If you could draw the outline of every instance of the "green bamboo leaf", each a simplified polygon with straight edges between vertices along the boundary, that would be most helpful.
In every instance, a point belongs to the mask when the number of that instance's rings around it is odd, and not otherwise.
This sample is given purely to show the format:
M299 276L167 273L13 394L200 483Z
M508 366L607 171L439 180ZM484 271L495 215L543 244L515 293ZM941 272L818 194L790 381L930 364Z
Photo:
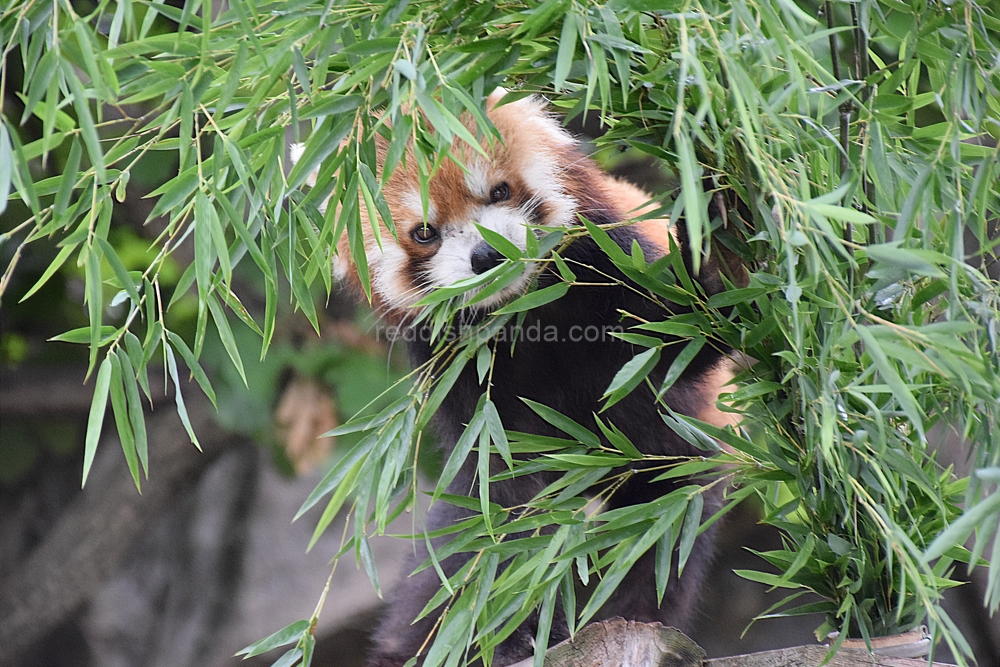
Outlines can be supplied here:
M677 536L677 530L676 523L672 523L662 534L657 542L657 547L655 569L656 590L658 603L662 604L663 597L671 575L672 559Z
M470 306L484 301L500 293L523 275L527 269L527 264L522 262L515 263L503 262L477 277L487 284L478 291L473 298L469 299L465 304ZM493 322L498 323L506 318L496 318ZM442 289L436 289L433 294L437 294ZM461 293L467 292L469 288L464 288Z
M574 12L565 16L559 41L553 84L554 90L558 93L564 85L575 55L580 21L579 17Z
M231 285L232 281L232 263L224 229L215 206L210 206L208 220L210 227L212 242L215 254L217 256L225 285ZM231 293L227 288L225 292L230 295ZM231 299L227 298L227 302Z
M685 338L693 338L699 336L703 333L700 327L690 324L666 320L667 321L645 323L632 327L635 329L657 332L667 335Z
M354 461L353 466L348 469L344 477L340 479L328 503L316 525L306 550L310 552L331 523L340 512L346 499L350 497L356 487L356 483L364 464L363 460Z
M136 451L136 443L128 412L128 406L123 382L126 381L122 373L121 362L117 354L108 354L107 358L111 361L112 368L109 388L113 412L120 441L127 464L136 486L137 490L141 492L138 457Z
M201 448L191 423L182 394L178 371L175 357L171 346L164 343L164 349L166 357L168 373L174 385L174 394L177 413L192 443L200 452Z
M275 662L270 667L292 667L297 664L299 664L300 659L302 659L302 664L306 665L310 664L303 658L305 654L303 650L299 648L294 648L287 651ZM307 634L303 637L312 637L312 635Z
M683 202L685 219L690 247L685 250L690 254L694 274L699 275L703 251L706 246L704 215L704 194L701 187L702 170L696 159L691 139L685 132L679 130L673 135L680 160L679 168L682 188L680 198Z
M709 308L722 308L753 301L763 295L777 291L778 286L771 286L769 287L751 287L724 291L710 296L706 303Z
M96 238L97 242L100 244L104 259L107 260L119 282L126 292L136 308L140 306L140 298L134 281L123 264L114 248L104 238Z
M782 574L780 580L785 583L790 583L798 572L809 562L816 544L816 539L814 534L810 534L807 538L805 543L800 549L796 555L794 560Z
M34 294L47 283L50 278L59 270L73 251L77 248L78 244L71 244L63 247L45 270L42 275L20 300L19 303L23 302ZM58 340L60 337L56 337L51 340Z
M107 404L109 389L112 373L112 365L109 358L105 357L98 370L93 397L89 413L85 442L85 449L81 488L85 486L94 458L100 437Z
M900 376L892 362L888 359L877 340L865 326L859 326L854 329L865 344L865 348L871 356L877 369L891 390L893 395L916 429L922 440L924 436L924 416L910 389Z
M195 273L200 302L208 302L208 294L211 287L212 272L216 259L212 239L211 206L206 195L200 189L196 192L194 226Z
M199 363L197 358L180 336L171 331L166 331L166 335L171 345L176 351L180 353L192 375L211 402L217 407L216 396L214 391L207 376Z
M560 275L565 282L572 283L577 281L577 276L570 268L563 258L554 252L552 255L552 259L556 265ZM529 235L530 239L533 235Z
M464 463L468 458L474 444L478 439L486 423L486 417L481 406L477 406L473 419L469 422L446 461L434 490L433 496L436 501L445 491L454 479Z
M600 447L600 441L597 435L580 424L549 407L522 397L520 399L533 411L544 420L561 431L591 448L596 449Z
M104 152L101 147L99 138L89 106L89 102L81 82L77 74L68 62L62 62L61 66L63 71L64 79L69 86L73 99L73 103L77 116L77 122L82 133L83 139L88 151L88 156L94 168L98 183L105 183L107 179L104 158Z
M266 653L276 648L290 644L299 640L303 634L309 630L310 626L310 622L306 620L299 620L287 626L267 637L255 643L240 650L236 655L238 656L242 655L249 658Z
M634 460L642 459L643 455L635 446L624 433L613 424L605 425L595 413L594 418L599 428L612 445L617 449L625 454L630 458Z
M58 52L54 50L47 50L41 57L37 66L30 76L27 99L24 104L24 109L20 123L23 125L34 112L36 106L46 94L57 70L59 65ZM6 164L13 164L12 160ZM4 131L0 129L0 135Z
M693 338L693 339L685 345L684 349L679 353L672 363L665 376L657 395L658 397L662 397L673 385L680 377L688 366L703 348L706 341L705 337Z
M399 40L394 37L388 37L365 40L354 43L344 49L345 53L353 55L359 55L366 56L375 54L395 52L399 44Z
M651 482L690 477L694 475L698 475L708 471L716 469L720 466L720 462L713 458L703 460L692 460L670 468L669 470L655 477Z
M263 360L272 340L276 323L277 297L277 287L275 279L269 276L265 280L265 308L263 337L261 348L261 360Z
M545 590L538 618L538 625L536 631L534 649L533 667L542 667L544 660L555 610L555 603L556 593L559 589L559 581L553 581Z
M984 521L993 520L1000 516L1000 490L994 492L964 512L960 518L939 534L927 548L923 555L925 562L929 562L943 555L954 546L963 544L972 532L983 525Z
M54 201L53 220L59 222L65 226L69 224L70 220L64 220L64 215L68 207L78 176L82 154L82 148L79 141L74 137L67 162L60 179L59 187Z
M103 284L101 270L102 257L99 246L89 246L84 249L85 273L85 299L87 303L90 324L88 376L94 367L101 342L103 307Z
M660 358L660 348L651 348L637 355L623 365L616 374L611 383L600 398L607 399L600 411L603 412L627 396L643 381L656 365Z
M15 168L11 172L11 179L21 198L27 202L36 218L41 215L41 209L39 199L34 187L34 180L30 177L31 171L27 162L31 159L19 140L18 133L10 130L7 126L7 118L0 118L0 125L12 147ZM47 144L44 140L37 143Z
M943 264L950 264L949 258L940 254L928 251L904 248L897 243L887 244L869 245L864 249L868 256L880 262L912 271L918 274L938 278L946 278L947 274L939 266Z
M558 16L564 14L566 10L567 0L545 0L541 4L528 12L528 16L523 22L518 30L518 33L525 33L528 39L533 38L545 30L556 20Z
M211 296L208 300L208 306L224 347L225 348L245 385L247 387L247 380L238 345L234 337L227 318L215 296Z
M6 210L9 195L12 189L12 170L15 163L13 148L11 144L8 132L6 118L0 119L0 214Z
M122 28L127 12L132 18L132 3L128 0L117 3L108 34L108 48L113 49L118 45L121 35Z
M516 299L502 308L495 311L498 314L508 314L529 311L554 301L564 296L569 291L570 284L561 282L544 288L536 290Z
M175 217L176 211L180 208L182 203L186 203L198 184L198 174L195 168L190 168L164 184L146 196L149 197L158 197L157 201L147 219L152 219L164 214L169 214L171 218Z
M194 100L191 86L187 80L181 80L180 111L179 115L180 125L178 140L178 154L179 170L183 171L188 165L187 155L193 140Z
M454 358L447 369L442 373L429 397L423 405L416 426L418 431L424 428L450 391L470 359L471 351L467 348Z
M522 259L524 254L514 243L501 234L492 230L482 226L477 223L475 227L480 232L487 243L508 259L515 261Z
M360 559L378 597L382 599L382 594L372 551L366 535L362 533L360 544Z
M685 515L683 527L681 530L678 549L678 560L677 569L678 577L681 575L690 555L701 524L704 499L702 493L697 493L689 501Z
M476 355L476 366L478 379L480 386L484 383L489 372L493 358L493 352L488 345L483 345L478 348Z
M484 519L486 531L491 539L495 541L492 515L490 511L490 463L489 432L485 427L479 434L477 450L477 463L478 493L480 504L479 509Z
M357 472L352 473L353 469L363 462L366 457L370 455L377 442L377 438L372 434L363 439L332 467L309 495L295 515L293 521L297 520L320 500L330 493L343 487L351 487L344 481L352 474L356 476Z
M610 468L628 464L632 460L628 457L601 454L544 454L546 458L552 459L570 464L571 468L585 467Z
M858 210L829 204L818 203L810 201L804 203L805 209L814 215L821 216L853 224L871 225L877 222L875 218Z
M119 348L117 352L122 371L124 385L127 401L128 418L135 441L135 450L147 479L149 474L148 463L148 446L143 409L137 383L137 377L132 364L133 353ZM133 336L126 336L127 345L139 345L138 340Z
M303 93L309 96L312 91L308 68L302 53L298 46L293 46L292 51L292 65L295 76Z
M491 400L486 400L483 405L483 412L486 426L489 430L490 436L493 442L504 461L506 462L509 469L513 469L513 461L509 445L499 414L495 405Z
M400 20L409 4L410 0L390 0L383 4L377 20L372 29L372 35L381 35L393 28L396 23Z
M601 249L618 265L631 267L632 263L631 259L619 245L610 237L606 231L583 217L581 221L588 231L590 235Z
M77 38L76 43L78 49L77 53L82 56L86 72L90 79L90 83L95 92L97 99L102 101L111 99L112 95L107 86L103 71L99 68L94 50L97 45L94 42L93 35L88 29L86 22L82 21L73 21L72 26Z

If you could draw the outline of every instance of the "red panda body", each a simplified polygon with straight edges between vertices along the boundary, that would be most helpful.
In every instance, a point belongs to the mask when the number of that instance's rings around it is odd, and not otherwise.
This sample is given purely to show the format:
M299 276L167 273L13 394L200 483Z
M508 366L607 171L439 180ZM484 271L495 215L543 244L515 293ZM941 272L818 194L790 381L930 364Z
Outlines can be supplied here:
M528 225L559 227L576 223L578 214L597 224L617 223L649 201L637 188L611 179L580 153L575 142L535 99L527 99L492 109L489 114L504 142L485 146L486 158L470 150L464 154L466 169L447 161L432 179L426 219L416 176L400 166L383 189L396 225L399 242L366 240L375 307L391 322L406 326L414 314L414 304L432 289L481 274L503 260L484 240L473 222L492 230L524 249ZM506 429L555 437L567 437L538 416L521 399L537 401L582 424L590 424L613 377L625 363L644 350L611 335L637 322L622 319L623 312L649 322L686 309L659 301L622 274L591 238L580 238L561 253L578 277L564 297L528 312L512 350L513 330L495 338L491 395ZM695 609L698 593L712 556L713 529L699 536L681 580L672 574L661 606L657 602L652 551L641 558L600 613L685 628ZM429 568L402 581L389 595L387 611L375 635L374 666L401 665L418 653L436 623L434 614L414 624L414 619L441 585L436 572ZM640 388L601 415L621 429L643 453L662 455L700 455L665 424L651 396ZM721 425L729 421L716 407L717 397L732 377L718 351L700 353L665 396L671 409ZM450 451L471 419L484 389L473 364L468 365L438 410L433 424L440 443ZM627 253L636 240L649 259L664 255L669 245L666 220L615 227L608 234ZM526 503L555 479L551 474L535 474L490 484L491 501L510 508ZM633 477L609 499L609 508L651 501L677 488L678 481L648 483L649 474ZM493 665L505 666L531 655L537 622L532 616L495 650ZM522 293L534 278L541 288L560 280L555 273L541 269L482 303L472 318L496 308ZM433 354L429 332L415 325L407 341L414 364L426 362ZM431 508L426 529L435 530L466 517L466 511L441 503ZM476 462L467 461L447 492L477 496ZM665 347L650 380L658 386L681 345ZM549 642L550 646L567 637L566 621L557 610ZM467 555L459 554L442 561L449 576L467 562ZM705 516L721 504L718 492L706 492ZM422 545L406 567L407 574L428 556ZM337 271L356 283L352 267L342 264ZM506 468L500 460L492 462L497 473Z

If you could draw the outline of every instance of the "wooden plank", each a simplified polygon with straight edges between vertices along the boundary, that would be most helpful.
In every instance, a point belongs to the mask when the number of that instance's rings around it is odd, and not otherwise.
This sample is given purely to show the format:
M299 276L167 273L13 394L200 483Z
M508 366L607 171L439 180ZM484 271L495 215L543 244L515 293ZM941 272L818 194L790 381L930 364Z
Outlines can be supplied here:
M821 667L827 657L828 648L820 645L801 646L736 656L708 659L703 649L678 630L655 623L642 623L615 618L588 625L577 633L575 637L549 649L545 656L544 667ZM928 667L927 659L902 658L874 655L865 649L841 648L824 667ZM531 667L533 659L528 658L510 667ZM932 667L954 667L943 663L934 663Z

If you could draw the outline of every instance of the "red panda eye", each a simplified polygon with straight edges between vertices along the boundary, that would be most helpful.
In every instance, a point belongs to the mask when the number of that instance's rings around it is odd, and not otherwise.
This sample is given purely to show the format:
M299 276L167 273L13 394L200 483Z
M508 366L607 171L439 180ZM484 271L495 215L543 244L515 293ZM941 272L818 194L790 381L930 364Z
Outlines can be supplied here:
M504 182L494 187L490 192L490 203L493 204L508 200L510 197L510 190L508 184Z
M429 243L437 239L438 233L436 229L430 225L422 224L414 228L411 234L413 239L417 242L423 244Z

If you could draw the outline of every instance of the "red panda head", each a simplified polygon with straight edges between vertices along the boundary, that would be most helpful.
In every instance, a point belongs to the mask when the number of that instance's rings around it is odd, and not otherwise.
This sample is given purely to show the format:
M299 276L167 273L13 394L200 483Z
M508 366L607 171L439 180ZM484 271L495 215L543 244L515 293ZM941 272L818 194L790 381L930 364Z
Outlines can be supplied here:
M383 193L396 227L398 242L383 232L377 240L366 217L366 207L361 207L367 261L371 278L373 307L386 319L399 323L414 314L414 304L431 291L482 274L504 259L484 239L476 225L494 231L524 251L529 227L562 227L578 223L577 213L586 216L600 209L620 220L650 208L649 196L632 185L610 178L578 151L577 143L561 126L538 98L530 97L497 107L505 91L497 90L487 101L488 117L500 133L501 141L482 141L484 155L457 139L451 151L456 160L445 160L431 178L425 219L415 161L409 153L384 185ZM523 292L533 275L527 271L521 278L476 306L489 311ZM335 274L356 287L360 285L345 238L338 249ZM668 246L666 220L644 220L649 242L665 251ZM476 131L472 119L465 119L471 131ZM378 151L380 163L385 154L384 145Z

